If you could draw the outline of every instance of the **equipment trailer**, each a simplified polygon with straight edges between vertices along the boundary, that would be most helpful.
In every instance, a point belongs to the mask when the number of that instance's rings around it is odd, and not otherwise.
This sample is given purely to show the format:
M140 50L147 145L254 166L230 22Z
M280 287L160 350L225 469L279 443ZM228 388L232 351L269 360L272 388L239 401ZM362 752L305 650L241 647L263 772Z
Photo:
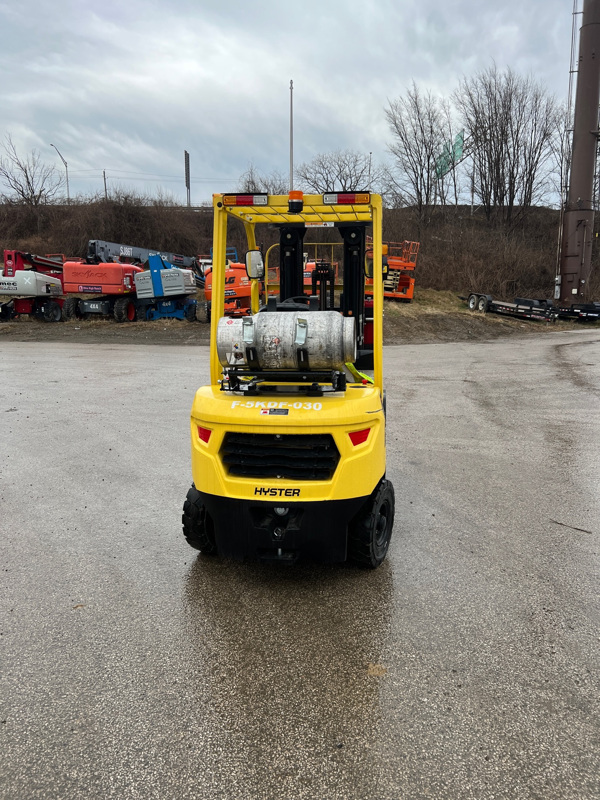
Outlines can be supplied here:
M302 554L323 561L351 561L365 567L376 568L386 557L393 526L395 493L385 471L385 420L382 357L382 197L367 193L309 195L291 191L289 195L214 195L214 244L210 364L211 384L197 390L191 412L192 484L183 507L183 532L188 543L205 554L293 563ZM325 281L321 284L321 296L304 294L303 241L308 226L319 224L337 229L343 243L343 293L334 307ZM227 224L232 219L244 226L247 238L246 266L252 282L252 315L235 319L224 316ZM256 247L256 226L263 224L280 230L280 292L259 309L259 285L265 274L262 256ZM365 275L374 279L372 321L365 321ZM372 225L373 259L366 259L366 232ZM360 359L361 369L372 369L372 378L356 370Z
M465 300L470 310L483 312L494 313L533 320L552 321L559 319L568 319L583 322L596 322L600 320L600 302L574 304L567 306L555 306L552 300L517 298L512 302L493 299L491 295L474 292L465 297L463 295L460 299Z
M491 295L475 292L459 299L466 300L468 307L471 311L478 311L534 320L555 321L559 316L558 311L554 308L551 300L544 300L520 298L515 298L514 302L493 299Z

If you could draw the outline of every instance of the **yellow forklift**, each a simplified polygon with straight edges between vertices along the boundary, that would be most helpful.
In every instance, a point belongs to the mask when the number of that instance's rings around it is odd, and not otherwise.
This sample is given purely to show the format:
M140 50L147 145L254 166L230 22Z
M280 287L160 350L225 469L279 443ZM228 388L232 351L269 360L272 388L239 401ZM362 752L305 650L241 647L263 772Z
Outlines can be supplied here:
M253 559L293 563L299 556L321 561L350 561L362 567L375 568L385 559L392 532L395 506L393 484L386 478L385 421L382 357L383 254L381 196L364 192L310 195L292 190L289 195L239 194L214 194L213 282L210 361L211 383L197 390L191 412L192 486L183 505L183 532L188 544L202 552L238 560ZM247 239L246 267L252 283L252 314L238 319L224 316L227 229L229 221L244 227ZM303 241L308 227L328 227L338 232L343 246L342 285L334 292L332 270L323 269L309 288L303 284ZM266 273L255 233L262 225L279 231L279 294L267 295L266 303L260 306L260 287ZM373 298L365 303L365 278L373 278Z

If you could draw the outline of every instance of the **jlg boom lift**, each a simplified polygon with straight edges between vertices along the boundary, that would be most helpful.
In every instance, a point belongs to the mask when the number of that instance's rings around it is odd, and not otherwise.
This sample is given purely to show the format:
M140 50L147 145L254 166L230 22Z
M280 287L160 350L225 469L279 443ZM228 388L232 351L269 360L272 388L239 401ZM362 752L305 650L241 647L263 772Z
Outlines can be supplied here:
M214 243L210 363L211 383L197 390L191 412L192 467L193 484L184 503L183 528L188 544L204 553L242 559L293 561L301 555L328 561L350 560L365 567L376 568L386 556L394 523L394 490L386 476L384 399L382 355L382 198L368 193L336 193L303 196L299 191L286 195L246 194L214 195ZM335 296L324 277L317 295L306 294L303 277L303 241L308 224L334 226L343 242L342 293ZM237 319L223 316L225 295L224 272L228 222L244 226L248 245L246 264L253 286L253 314ZM259 282L265 277L262 256L256 245L256 229L263 225L278 228L280 240L280 292L259 309ZM373 277L373 310L367 323L364 308L365 276ZM371 228L373 257L366 260L366 237Z

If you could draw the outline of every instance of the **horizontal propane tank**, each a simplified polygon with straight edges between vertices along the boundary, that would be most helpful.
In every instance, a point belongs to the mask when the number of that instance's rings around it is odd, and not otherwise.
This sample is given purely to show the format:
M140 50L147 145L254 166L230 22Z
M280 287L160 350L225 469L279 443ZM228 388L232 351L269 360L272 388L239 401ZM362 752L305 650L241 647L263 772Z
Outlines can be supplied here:
M33 297L51 295L55 296L62 294L62 285L60 279L30 270L17 270L14 277L0 276L0 295L17 295L23 297Z
M307 370L343 369L345 363L356 361L355 320L334 311L288 311L284 312L264 312L241 318L221 318L218 323L217 334L217 351L220 363L224 366L251 366L266 370L295 369Z

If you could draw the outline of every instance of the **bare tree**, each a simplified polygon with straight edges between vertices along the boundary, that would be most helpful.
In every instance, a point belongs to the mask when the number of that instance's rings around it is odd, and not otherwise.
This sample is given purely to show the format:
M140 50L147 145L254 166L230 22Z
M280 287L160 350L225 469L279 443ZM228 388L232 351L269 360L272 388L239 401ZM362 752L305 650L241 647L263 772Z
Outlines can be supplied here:
M538 84L531 79L518 76L509 69L500 73L495 65L470 79L464 78L453 98L460 113L468 136L473 159L471 173L474 189L489 219L497 215L510 225L516 213L521 215L536 203L541 202L548 187L554 138L559 127L559 119L556 101Z
M335 191L347 192L352 191L364 191L377 190L380 186L383 172L381 168L373 165L371 155L349 150L316 155L312 161L300 164L294 172L299 183L306 191L312 191L318 194Z
M34 150L25 157L20 155L10 135L7 135L0 147L0 180L5 186L7 190L0 194L3 201L22 204L34 209L52 202L57 196L63 185L63 180L54 167L46 165L41 161L40 154Z
M272 195L288 194L290 180L277 171L267 174L262 174L255 168L253 164L250 164L247 170L239 177L237 191L244 193L258 193L265 192Z
M389 184L389 193L397 206L408 205L414 206L420 224L426 224L430 208L435 205L437 198L437 182L436 165L444 146L447 136L442 102L430 93L422 94L413 81L412 87L407 90L406 95L390 102L385 112L393 136L393 140L388 149L394 160L394 167L388 172Z

